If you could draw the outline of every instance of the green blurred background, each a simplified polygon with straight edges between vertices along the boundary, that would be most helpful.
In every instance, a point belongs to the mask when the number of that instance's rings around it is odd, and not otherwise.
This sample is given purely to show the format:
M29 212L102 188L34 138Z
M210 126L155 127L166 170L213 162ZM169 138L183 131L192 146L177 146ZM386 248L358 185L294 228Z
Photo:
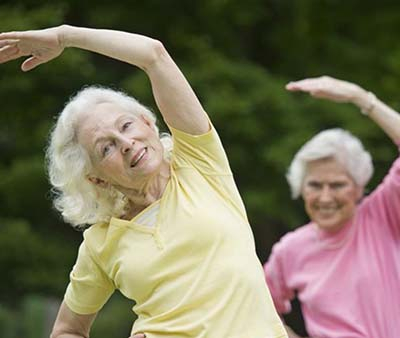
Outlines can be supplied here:
M77 25L125 30L144 34L161 40L184 72L210 115L222 138L238 185L245 202L255 235L258 255L262 263L266 260L273 244L281 235L307 221L300 201L292 201L284 176L293 155L300 145L321 129L338 126L348 129L361 139L373 156L376 170L370 189L380 181L398 151L380 130L352 106L313 100L305 95L286 93L283 85L290 80L326 74L361 84L396 109L400 108L399 88L400 80L400 1L278 0L213 0L79 1L1 1L0 8L0 31L36 29L67 23ZM4 276L0 280L0 338L36 338L48 336L67 283L82 235L63 222L52 207L44 165L44 150L51 125L67 99L83 85L97 83L127 90L145 104L156 110L148 79L139 69L100 56L79 50L68 50L56 60L29 73L19 71L21 60L0 65L0 268ZM134 316L130 309L132 304L116 293L95 322L92 334L93 338L128 337ZM297 310L286 320L304 334L300 316Z

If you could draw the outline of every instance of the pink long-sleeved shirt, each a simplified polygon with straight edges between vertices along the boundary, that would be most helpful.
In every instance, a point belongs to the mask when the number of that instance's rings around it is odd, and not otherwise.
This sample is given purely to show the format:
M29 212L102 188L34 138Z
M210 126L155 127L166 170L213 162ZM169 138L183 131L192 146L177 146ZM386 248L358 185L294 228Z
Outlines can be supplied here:
M338 232L332 233L318 229L312 222L285 235L273 248L272 253L264 267L267 282L276 307L279 313L291 312L290 301L296 294L300 301L307 330L311 337L320 338L400 338L400 157L394 163L388 174L380 185L360 203L353 218Z

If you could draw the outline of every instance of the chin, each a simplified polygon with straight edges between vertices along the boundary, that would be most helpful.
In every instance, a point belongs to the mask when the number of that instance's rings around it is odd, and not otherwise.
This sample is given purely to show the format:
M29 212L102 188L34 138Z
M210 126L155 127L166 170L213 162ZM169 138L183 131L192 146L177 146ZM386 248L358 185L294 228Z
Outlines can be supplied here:
M332 220L331 221L327 220L316 220L314 221L318 226L319 228L330 231L334 231L339 229L342 227L343 223Z

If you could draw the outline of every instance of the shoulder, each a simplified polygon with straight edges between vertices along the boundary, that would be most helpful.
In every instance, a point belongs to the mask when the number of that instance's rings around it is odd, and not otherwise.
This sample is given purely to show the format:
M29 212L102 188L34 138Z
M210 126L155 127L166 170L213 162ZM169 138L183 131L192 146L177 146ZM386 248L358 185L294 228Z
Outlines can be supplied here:
M174 168L192 168L197 170L203 174L216 175L214 174L226 175L230 175L231 172L228 160L223 145L215 128L210 121L210 130L203 134L199 135L192 135L170 127L173 142L172 157L172 164Z
M307 241L312 237L314 233L313 229L313 225L312 223L308 223L306 224L301 226L292 231L289 232L282 237L281 240L283 243L288 244L295 245L302 244Z
M102 223L97 223L92 225L91 227L84 231L83 238L84 236L84 242L89 252L92 256L99 257L109 241L112 236L110 233L112 228L109 223L105 222L100 222Z
M313 224L309 223L299 227L294 230L287 233L274 245L272 250L274 254L284 254L295 255L300 251L298 250L308 246L313 241L314 237Z
M103 240L106 238L108 230L109 230L109 223L103 222L98 223L94 224L84 231L83 236L85 241L88 242Z
M360 203L358 208L361 213L365 213L378 212L385 211L385 208L394 204L397 204L400 199L400 157L394 161L389 171L378 186L368 195L364 197Z
M209 120L209 129L205 132L201 134L191 134L172 127L168 126L171 133L174 146L179 146L179 145L188 147L192 146L199 147L206 147L212 144L216 143L220 145L222 144L217 131L213 124Z

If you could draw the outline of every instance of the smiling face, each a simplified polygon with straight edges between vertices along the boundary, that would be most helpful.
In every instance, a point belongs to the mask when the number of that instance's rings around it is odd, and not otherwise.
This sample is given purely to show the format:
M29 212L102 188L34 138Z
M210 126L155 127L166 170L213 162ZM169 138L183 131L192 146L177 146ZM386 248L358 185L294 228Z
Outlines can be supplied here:
M148 118L143 115L136 116L115 104L109 103L103 103L96 106L95 110L81 115L79 121L78 134L78 142L88 151L93 167L93 174L90 178L92 182L97 183L101 182L128 189L135 189L146 183L148 179L158 173L163 162L163 148L153 124Z
M322 229L330 231L335 231L340 229L353 215L358 201L362 194L362 188L356 185L354 181L349 175L343 165L333 158L328 158L308 162L306 174L303 182L302 193L306 211L312 221Z

